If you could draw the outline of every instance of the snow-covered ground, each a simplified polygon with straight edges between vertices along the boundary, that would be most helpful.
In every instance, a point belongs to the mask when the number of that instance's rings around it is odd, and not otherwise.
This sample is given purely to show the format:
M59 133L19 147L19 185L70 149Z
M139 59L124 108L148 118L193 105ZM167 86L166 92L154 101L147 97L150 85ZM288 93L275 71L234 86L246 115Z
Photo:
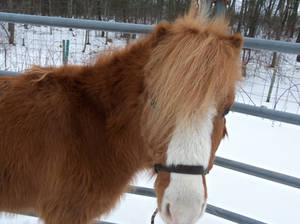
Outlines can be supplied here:
M300 149L299 145L300 127L231 112L227 119L229 137L224 140L216 155L298 177L300 178ZM292 224L300 223L300 190L296 189L215 166L207 177L208 191L209 197L208 202L213 205L245 215L269 223ZM84 64L92 60L101 51L113 46L122 46L126 42L117 34L109 33L110 37L113 41L105 45L105 38L101 38L100 32L90 31L90 45L86 46L86 51L82 52L84 45L85 31L76 29L72 31L68 29L31 26L27 29L17 24L16 33L16 47L5 44L0 45L0 70L21 71L35 64L40 65L62 65L62 39L70 40L70 51L69 64ZM259 55L254 51L256 60L248 64L248 75L239 89L236 100L240 102L273 108L281 110L299 114L300 88L300 65L295 63L295 55L282 55L281 59L283 66L279 70L272 94L271 103L265 103L272 74L274 70L267 67L266 61L270 60L270 53ZM129 194L125 194L114 211L102 220L123 224L139 224L150 223L151 216L156 207L156 199ZM38 219L25 216L14 216L0 215L0 224L34 224L39 223ZM137 176L134 184L142 186L153 187L153 182L144 173ZM199 223L217 224L229 222L206 213ZM0 30L0 42L6 38L4 33ZM163 224L158 216L155 224ZM23 47L23 37L25 45Z

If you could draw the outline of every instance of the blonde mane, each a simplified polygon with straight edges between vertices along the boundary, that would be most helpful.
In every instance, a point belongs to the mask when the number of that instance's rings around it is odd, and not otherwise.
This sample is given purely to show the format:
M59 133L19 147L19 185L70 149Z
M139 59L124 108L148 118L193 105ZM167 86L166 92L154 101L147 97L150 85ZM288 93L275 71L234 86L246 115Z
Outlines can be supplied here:
M177 122L186 122L193 114L199 117L210 105L224 100L235 87L236 81L240 78L239 64L239 52L242 45L242 38L240 34L231 35L228 30L227 21L219 19L213 19L209 20L205 10L199 12L192 8L189 13L182 18L177 19L174 23L169 25L165 36L159 44L154 49L150 59L145 68L147 94L150 102L145 106L145 112L148 116L147 121L148 133L150 141L163 144L169 141L172 130Z

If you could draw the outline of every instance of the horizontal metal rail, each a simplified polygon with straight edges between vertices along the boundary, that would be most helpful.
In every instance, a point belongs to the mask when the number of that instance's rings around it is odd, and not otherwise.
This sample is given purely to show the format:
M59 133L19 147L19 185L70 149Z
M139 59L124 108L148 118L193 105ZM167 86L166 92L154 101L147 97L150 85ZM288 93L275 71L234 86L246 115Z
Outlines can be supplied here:
M235 102L231 109L232 111L236 112L250 115L273 120L283 122L300 126L300 115L295 114L291 113L278 111L261 107L254 106Z
M234 222L242 224L266 224L266 223L247 217L227 210L211 205L208 204L205 212L212 215L228 220ZM156 196L154 190L150 188L134 186L130 186L130 190L127 191L127 193L134 194L142 196L152 197L155 198ZM23 213L18 214L25 215L34 217L38 217L36 215L31 212L24 213L23 211ZM96 221L92 224L115 224L113 223L101 221Z
M0 70L0 76L4 76L19 75L23 73L21 72L16 72L10 71Z
M6 22L26 24L41 25L60 27L75 28L81 29L98 30L109 31L113 32L136 33L148 33L156 26L150 25L135 24L112 22L108 22L92 20L66 18L58 17L40 16L0 12L0 21ZM275 51L292 54L296 54L300 55L300 44L288 42L281 41L267 40L252 38L244 37L244 48L254 49Z
M299 56L300 50L300 44L298 43L294 43L282 41L268 40L264 39L254 38L244 37L244 43L243 48L253 49L258 50L264 50L275 51L285 53L294 54L298 54Z
M294 114L291 113L278 111L260 107L254 106L249 105L235 102L232 108L232 111L236 112L250 115L269 119L277 121L283 122L300 126L300 115ZM16 72L6 71L0 70L0 76L3 75L17 75L21 74L20 72Z
M300 189L300 178L298 178L291 176L272 171L254 166L239 162L227 159L220 157L216 157L214 163L216 165L233 170L251 175L271 181L286 185Z
M38 216L31 212L21 212L17 213L13 213L17 215L21 215L28 216L38 218ZM96 220L92 223L95 224L117 224L115 223L107 222L103 221Z
M244 224L264 224L264 222L259 221L230 211L211 205L208 204L206 208L206 212L209 214L225 219L234 222ZM132 186L132 190L131 190L127 193L131 193L143 196L154 197L156 197L155 194L154 190L150 188Z
M73 28L93 30L99 30L115 32L136 33L149 33L155 27L151 25L135 24L113 22L108 22L95 20L77 19L57 17L43 16L27 15L23 14L9 13L0 12L0 21L25 24L40 25L53 26L58 27Z

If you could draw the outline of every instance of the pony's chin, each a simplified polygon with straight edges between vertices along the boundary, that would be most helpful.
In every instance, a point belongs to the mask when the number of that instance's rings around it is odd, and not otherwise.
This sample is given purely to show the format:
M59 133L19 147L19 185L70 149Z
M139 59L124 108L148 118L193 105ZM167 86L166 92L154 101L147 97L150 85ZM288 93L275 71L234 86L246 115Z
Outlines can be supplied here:
M204 214L206 210L207 204L207 202L205 202L203 206L202 210L198 219L201 219L199 218L203 217Z
M162 219L164 223L165 224L196 224L199 219L203 216L203 213L191 220L181 220L175 221L177 220L172 220L172 219L165 215L160 212L159 211L160 216Z

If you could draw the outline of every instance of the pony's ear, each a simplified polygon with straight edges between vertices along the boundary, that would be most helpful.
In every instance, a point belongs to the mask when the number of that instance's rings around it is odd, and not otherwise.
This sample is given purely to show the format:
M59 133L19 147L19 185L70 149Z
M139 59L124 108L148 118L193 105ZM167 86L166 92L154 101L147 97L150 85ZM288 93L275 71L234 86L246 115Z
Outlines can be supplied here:
M152 32L153 45L156 46L160 41L164 39L165 36L169 33L171 25L169 23L165 22L163 23L158 24Z
M243 44L243 36L239 33L235 33L237 34L234 34L228 37L227 40L230 44L230 45L234 47L234 48L241 49Z

